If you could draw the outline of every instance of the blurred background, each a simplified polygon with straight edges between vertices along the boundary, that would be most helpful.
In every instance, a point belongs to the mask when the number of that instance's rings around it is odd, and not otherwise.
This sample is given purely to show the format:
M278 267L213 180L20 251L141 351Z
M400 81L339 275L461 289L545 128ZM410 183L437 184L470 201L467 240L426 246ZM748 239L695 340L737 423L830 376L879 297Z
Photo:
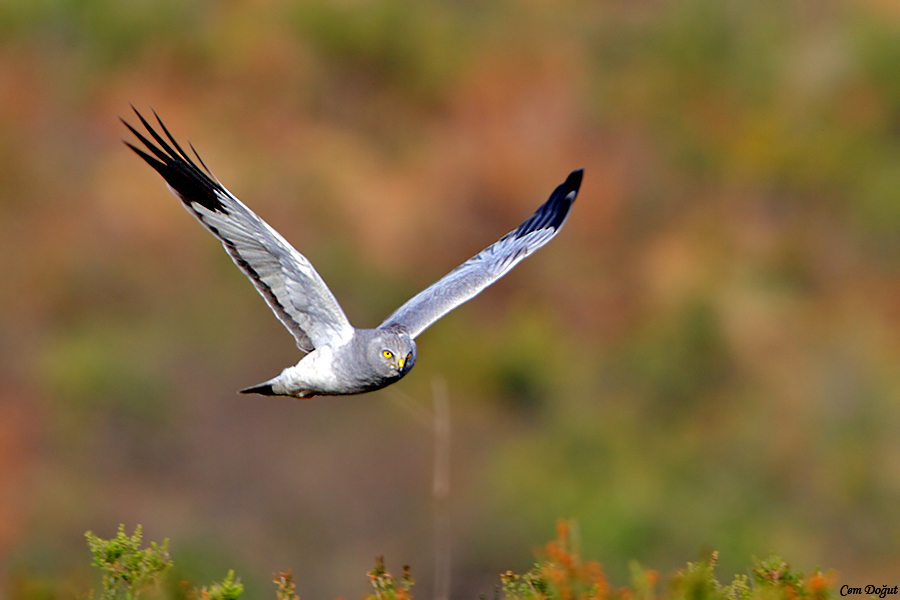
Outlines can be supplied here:
M143 524L146 541L170 538L178 577L203 585L236 568L251 598L274 597L270 573L293 568L301 598L361 597L376 554L394 571L411 564L418 597L430 597L434 578L433 434L427 425L434 381L446 381L453 429L449 516L453 597L490 596L504 569L526 570L560 516L577 520L584 555L601 561L613 584L626 584L630 559L665 571L717 548L723 580L772 550L800 569L836 568L843 583L897 583L900 554L900 7L890 0L499 1L233 0L3 0L0 14L0 597L66 598L97 585L82 534L114 535L117 524ZM300 359L292 339L217 243L180 206L156 174L120 142L131 138L117 117L136 122L129 105L156 110L179 141L190 139L215 174L314 263L356 326L374 327L403 301L519 224L573 168L586 167L581 193L562 235L491 288L419 337L419 363L403 382L372 395L304 401L236 395Z

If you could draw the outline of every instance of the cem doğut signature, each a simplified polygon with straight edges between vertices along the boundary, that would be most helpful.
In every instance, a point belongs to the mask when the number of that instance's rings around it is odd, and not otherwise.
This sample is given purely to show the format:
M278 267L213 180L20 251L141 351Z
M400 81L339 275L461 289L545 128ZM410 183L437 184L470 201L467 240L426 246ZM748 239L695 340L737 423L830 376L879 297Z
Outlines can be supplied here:
M898 594L898 586L889 587L885 585L880 587L871 584L864 587L853 587L845 584L840 589L840 596L867 594L865 595L874 595L884 599L886 595L893 594Z

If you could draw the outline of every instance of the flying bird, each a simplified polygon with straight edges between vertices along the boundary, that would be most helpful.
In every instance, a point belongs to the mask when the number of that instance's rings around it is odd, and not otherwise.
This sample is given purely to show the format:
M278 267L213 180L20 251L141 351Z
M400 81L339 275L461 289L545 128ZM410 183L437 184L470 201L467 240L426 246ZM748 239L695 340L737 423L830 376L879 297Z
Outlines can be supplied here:
M574 170L527 221L405 303L375 329L358 329L352 326L332 293L308 259L222 185L189 143L200 166L183 150L154 111L166 141L135 108L135 113L153 142L123 119L122 121L145 148L124 142L162 176L170 189L205 228L220 240L228 254L254 285L284 326L292 333L300 350L308 353L295 365L284 369L279 376L240 391L246 394L278 395L308 398L319 395L350 395L377 390L398 381L413 368L418 354L415 339L430 325L501 278L519 262L552 239L563 226L580 187L584 170Z

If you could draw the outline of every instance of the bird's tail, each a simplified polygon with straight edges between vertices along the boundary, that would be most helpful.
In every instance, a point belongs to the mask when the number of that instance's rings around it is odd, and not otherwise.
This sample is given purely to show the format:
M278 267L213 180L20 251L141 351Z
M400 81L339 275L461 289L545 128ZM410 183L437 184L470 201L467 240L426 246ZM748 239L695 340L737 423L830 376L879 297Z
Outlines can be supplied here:
M240 394L258 394L268 396L282 395L274 391L271 380L266 382L240 390Z
M282 380L283 374L265 382L240 390L240 394L258 394L266 396L289 396L300 399L308 399L318 394L309 390L301 389L289 390L284 384Z

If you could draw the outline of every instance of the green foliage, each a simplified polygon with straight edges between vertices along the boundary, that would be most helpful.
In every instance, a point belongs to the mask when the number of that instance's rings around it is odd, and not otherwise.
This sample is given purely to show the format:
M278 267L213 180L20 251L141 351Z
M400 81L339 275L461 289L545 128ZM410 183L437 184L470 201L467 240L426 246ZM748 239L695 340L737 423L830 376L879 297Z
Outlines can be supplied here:
M830 586L835 577L833 573L822 574L818 568L809 576L791 568L785 561L774 555L753 564L750 577L738 574L729 585L720 584L714 573L719 556L716 552L675 572L664 587L657 571L631 563L631 586L614 587L608 581L598 562L582 560L569 524L562 520L557 523L557 539L548 543L532 569L521 575L508 571L501 575L501 591L505 600L827 600L833 596ZM141 550L141 527L137 526L133 536L127 537L121 525L115 539L103 540L88 532L86 536L94 558L93 564L104 571L102 600L135 599L157 581L173 565L167 550L168 542ZM413 600L411 589L414 583L409 566L404 566L399 580L386 571L383 557L377 557L375 568L366 574L374 592L364 600ZM221 582L189 592L186 596L191 600L238 600L245 590L232 569ZM274 574L277 600L299 600L291 571Z
M386 571L382 556L376 559L376 567L367 573L368 579L374 589L374 593L368 596L365 600L412 600L412 596L410 590L414 583L408 566L404 566L401 578L399 582L391 574Z
M758 598L763 594L774 595L779 598L811 598L817 600L824 600L833 596L830 586L835 578L833 572L822 573L817 567L809 577L793 569L781 558L773 555L763 561L757 561L752 571L752 581L761 592L753 595L752 598ZM748 592L746 598L752 597Z
M236 578L233 570L229 570L226 576L221 583L215 583L208 587L205 586L195 593L191 595L198 600L236 600L243 594L244 588L239 579L240 578Z
M504 594L507 599L523 600L559 598L598 598L608 596L609 586L599 564L594 561L583 562L574 548L568 524L560 520L557 527L558 539L545 547L545 558L524 575L517 575L509 571L501 576Z
M106 541L89 531L85 535L93 557L92 565L103 571L102 590L101 600L136 600L146 592L154 588L158 588L162 578L173 565L168 549L168 539L161 546L152 541L149 548L141 548L142 538L142 527L137 524L134 534L130 537L125 534L124 525L120 525L115 538ZM193 600L237 600L243 593L243 586L231 569L221 582L189 592L187 597ZM279 593L279 600L292 600L287 597L282 597Z
M103 540L89 531L85 535L93 557L92 565L101 569L104 574L101 600L136 600L146 590L157 583L161 577L173 564L168 552L168 539L161 546L152 541L150 548L141 549L142 529L140 525L136 526L134 534L130 537L125 534L124 525L119 525L116 537L110 540Z
M574 547L569 527L564 521L558 524L558 539L546 545L543 559L522 576L507 571L502 577L504 600L745 600L795 600L799 598L822 600L832 597L830 586L834 577L832 573L822 574L817 568L810 577L792 568L776 555L756 562L752 569L752 580L745 575L737 575L730 585L723 585L716 578L714 572L719 553L713 552L701 561L689 563L669 578L668 585L661 589L659 573L635 564L631 566L631 586L617 588L610 586L598 563L594 561L583 561Z

